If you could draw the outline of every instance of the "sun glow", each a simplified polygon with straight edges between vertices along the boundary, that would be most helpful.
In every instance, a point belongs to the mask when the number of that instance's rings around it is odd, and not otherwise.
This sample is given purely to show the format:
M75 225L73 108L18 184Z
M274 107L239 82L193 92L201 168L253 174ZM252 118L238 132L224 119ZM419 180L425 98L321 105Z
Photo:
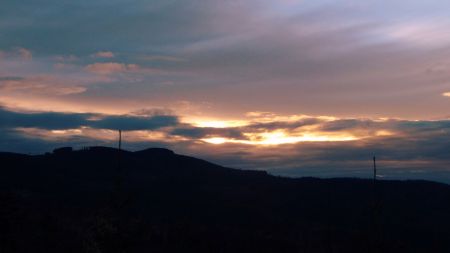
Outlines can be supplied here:
M213 137L215 138L211 138L201 139L204 141L208 143L215 144L222 144L228 142L235 142L234 140L218 137Z
M313 118L305 115L277 116L273 114L264 113L264 118L235 120L230 119L226 120L207 118L184 118L181 126L177 125L159 129L149 130L144 129L140 130L126 131L125 138L131 142L142 142L149 141L171 143L190 141L207 143L216 145L227 144L240 144L256 146L272 146L305 142L337 142L354 141L367 138L381 138L399 134L388 128L382 129L367 129L363 127L352 127L335 130L327 130L328 123L336 120L338 124L342 123L338 118L323 116ZM109 141L117 140L117 131L109 129L102 129L85 126L78 129L61 129L49 130L34 128L22 128L21 131L28 136L38 136L44 139L60 140L76 136L82 136L96 140ZM189 126L187 134L179 134L175 131L180 127L185 127ZM86 119L89 121L102 120L102 115L94 115ZM260 115L255 113L255 117Z
M299 142L315 142L338 141L348 141L355 140L358 138L351 136L345 136L341 135L337 136L323 135L311 133L307 133L299 136L289 136L287 133L280 131L276 132L265 133L261 134L262 140L257 142L258 144L267 145L291 144Z
M68 129L66 130L51 130L51 133L59 135L70 135L81 134L82 132L82 130L78 129Z
M394 135L394 133L390 131L384 130L379 130L376 132L376 136L384 137L385 136L390 136Z
M220 137L206 138L202 139L202 141L212 144L237 143L241 144L256 145L271 145L292 144L302 142L321 142L352 141L357 140L360 138L350 135L346 135L342 134L336 135L330 135L315 133L307 133L300 135L289 135L288 133L281 131L276 131L272 132L260 133L256 134L254 133L250 133L244 134L249 138L244 140L238 139L233 139Z
M244 126L248 124L249 123L245 121L241 121L237 120L235 121L229 120L191 120L188 122L194 125L194 126L201 127L221 128L235 127Z

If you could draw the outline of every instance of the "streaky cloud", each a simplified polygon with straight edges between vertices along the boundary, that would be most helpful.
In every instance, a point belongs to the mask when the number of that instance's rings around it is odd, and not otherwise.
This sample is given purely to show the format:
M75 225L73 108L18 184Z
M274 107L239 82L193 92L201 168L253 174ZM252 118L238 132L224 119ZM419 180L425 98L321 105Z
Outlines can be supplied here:
M74 129L82 127L87 127L101 129L107 129L116 130L120 129L127 130L152 130L170 126L175 126L179 122L178 117L166 115L155 115L147 117L129 116L118 116L102 115L90 113L62 113L50 112L28 113L16 112L0 109L0 128L7 128L11 129L16 128L38 128L52 130Z

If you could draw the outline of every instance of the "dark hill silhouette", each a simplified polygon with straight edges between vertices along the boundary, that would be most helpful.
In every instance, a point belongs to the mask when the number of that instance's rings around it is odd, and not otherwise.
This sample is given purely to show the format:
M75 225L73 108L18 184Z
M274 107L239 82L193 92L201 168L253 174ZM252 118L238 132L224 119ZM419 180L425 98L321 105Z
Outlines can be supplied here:
M249 171L227 168L195 158L176 154L171 150L155 148L132 152L103 147L93 147L73 152L70 148L59 149L54 152L35 156L0 152L0 252L247 252L450 252L450 185L424 181L378 181L374 191L372 180L346 178L334 179L301 178L297 179L276 177L261 171Z

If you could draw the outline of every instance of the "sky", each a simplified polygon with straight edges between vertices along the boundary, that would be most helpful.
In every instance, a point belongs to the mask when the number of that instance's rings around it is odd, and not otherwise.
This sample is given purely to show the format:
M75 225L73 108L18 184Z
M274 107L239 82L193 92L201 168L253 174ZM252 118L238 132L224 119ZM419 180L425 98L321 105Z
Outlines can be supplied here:
M152 147L167 147L179 153L196 156L230 167L266 170L273 174L286 176L353 177L370 177L372 156L377 156L380 170L379 178L424 179L450 182L450 15L450 2L442 0L366 0L283 0L209 1L191 0L88 0L71 1L65 0L23 1L3 0L0 10L0 128L3 133L0 139L0 151L38 154L63 146L81 147L97 145L116 146L118 129L124 130L124 147L130 150Z

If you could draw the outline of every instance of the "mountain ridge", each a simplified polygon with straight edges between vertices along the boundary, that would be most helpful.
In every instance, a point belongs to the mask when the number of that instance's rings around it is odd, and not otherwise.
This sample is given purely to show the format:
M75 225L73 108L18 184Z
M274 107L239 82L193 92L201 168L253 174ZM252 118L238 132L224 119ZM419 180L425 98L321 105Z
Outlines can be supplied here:
M36 158L44 156L88 153L96 155L118 155L119 151L124 154L140 156L158 156L159 159L161 155L167 157L174 156L197 160L197 161L206 163L216 167L219 167L231 170L235 170L247 172L253 172L266 174L273 177L287 179L302 179L309 180L307 179L322 180L360 180L370 182L374 180L372 179L356 177L336 177L324 178L307 176L303 177L294 177L275 175L269 173L263 170L242 169L236 168L226 167L203 159L176 153L172 150L166 148L154 147L147 148L135 151L129 151L125 149L120 149L112 147L102 146L90 146L88 147L84 147L80 149L74 149L71 147L61 147L55 148L52 152L48 152L41 154L26 154L15 152L0 151L0 158L8 158L8 156L15 158ZM421 179L379 179L376 181L403 182L419 182L449 185L443 182ZM119 159L119 155L115 158Z
M92 147L74 151L70 148L55 149L53 153L38 155L25 155L10 153L0 153L0 206L5 206L0 213L0 225L8 229L0 239L0 245L13 245L3 252L88 252L85 245L96 244L102 252L294 252L341 252L366 252L368 248L373 248L372 252L425 252L429 251L446 252L450 249L450 218L450 185L422 180L398 181L373 180L354 178L289 178L274 176L262 171L231 169L199 159L178 154L166 149L152 148L134 152L102 147Z

